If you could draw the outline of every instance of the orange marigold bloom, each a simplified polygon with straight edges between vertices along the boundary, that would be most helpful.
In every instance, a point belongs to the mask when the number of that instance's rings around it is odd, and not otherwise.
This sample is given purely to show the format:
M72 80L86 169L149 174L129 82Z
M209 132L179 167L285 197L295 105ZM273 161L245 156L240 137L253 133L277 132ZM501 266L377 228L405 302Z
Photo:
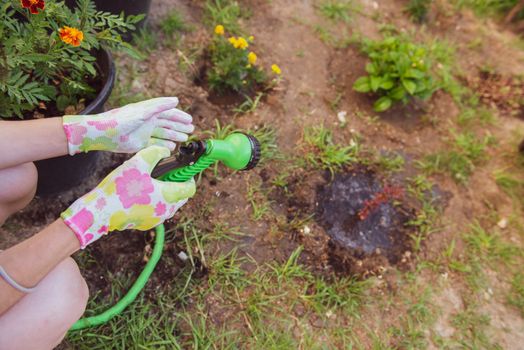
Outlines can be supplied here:
M39 14L38 9L43 10L44 10L45 4L44 0L20 0L21 4L23 8L28 8L32 14Z
M72 27L64 26L63 28L59 29L59 35L61 40L66 43L76 47L80 45L84 37L83 32L77 29Z

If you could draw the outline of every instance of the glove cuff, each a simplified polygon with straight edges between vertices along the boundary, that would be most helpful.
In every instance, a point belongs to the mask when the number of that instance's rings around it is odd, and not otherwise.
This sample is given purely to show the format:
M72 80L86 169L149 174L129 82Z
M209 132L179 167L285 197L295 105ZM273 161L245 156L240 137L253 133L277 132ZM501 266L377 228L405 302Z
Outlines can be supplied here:
M114 138L116 135L116 125L114 120L106 120L106 118L100 118L96 116L67 115L62 118L63 127L68 143L68 151L71 156L79 153L97 150L110 150L115 149L118 145Z
M77 201L69 208L60 215L66 225L72 230L79 241L81 249L83 249L88 245L99 239L103 235L108 234L108 225L103 225L101 226L96 224L94 213L88 206L84 206L83 201Z

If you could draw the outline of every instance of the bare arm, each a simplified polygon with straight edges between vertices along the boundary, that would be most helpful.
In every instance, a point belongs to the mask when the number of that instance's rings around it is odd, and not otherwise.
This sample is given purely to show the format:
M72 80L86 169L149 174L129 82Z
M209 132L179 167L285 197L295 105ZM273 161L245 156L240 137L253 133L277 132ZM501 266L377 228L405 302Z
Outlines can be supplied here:
M25 163L43 159L51 158L68 154L68 142L62 124L62 117L35 120L19 121L0 121L0 148L2 152L0 159L0 170Z
M33 287L49 273L56 265L79 249L80 245L78 240L72 230L64 223L62 219L58 219L46 228L30 238L0 253L0 265L8 272L11 277L21 285L27 287ZM0 316L25 295L16 290L0 278Z

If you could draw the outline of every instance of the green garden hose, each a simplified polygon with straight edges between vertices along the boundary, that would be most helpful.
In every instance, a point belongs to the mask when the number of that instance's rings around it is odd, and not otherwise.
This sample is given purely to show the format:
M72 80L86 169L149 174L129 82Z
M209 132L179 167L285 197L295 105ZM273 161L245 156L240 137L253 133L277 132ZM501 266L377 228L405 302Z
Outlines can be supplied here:
M214 164L218 161L235 170L249 170L256 166L261 156L261 149L258 140L253 136L240 133L234 133L222 140L212 140L193 142L186 146L181 148L177 156L168 158L158 164L152 173L153 177L164 181L177 182L185 182ZM149 279L162 255L165 238L165 225L158 225L156 229L155 243L151 257L138 277L126 295L113 306L99 315L80 319L71 327L70 331L79 330L104 324L124 310L130 304L134 301Z
M72 326L70 330L79 330L104 324L105 323L115 316L121 313L127 306L133 302L144 287L161 257L164 245L165 235L165 229L163 224L156 227L156 232L155 243L152 254L149 260L135 282L126 295L113 306L102 313L98 315L80 319Z

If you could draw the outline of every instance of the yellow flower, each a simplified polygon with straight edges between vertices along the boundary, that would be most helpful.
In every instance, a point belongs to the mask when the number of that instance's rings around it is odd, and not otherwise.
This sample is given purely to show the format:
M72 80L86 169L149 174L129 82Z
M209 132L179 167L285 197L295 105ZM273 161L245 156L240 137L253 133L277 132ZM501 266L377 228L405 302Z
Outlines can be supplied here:
M243 50L249 47L249 45L245 38L241 37L239 37L237 42L238 44L238 48L243 49Z
M280 75L282 72L279 66L275 64L274 63L271 67L272 70L275 74Z
M225 29L223 25L218 25L216 26L214 31L216 35L224 35L225 31Z
M241 37L235 38L237 37L232 37L227 40L237 49L245 49L250 46L249 45L245 38Z
M249 52L248 57L248 61L250 65L255 65L257 61L257 55L253 52Z
M234 46L236 48L238 48L238 41L236 37L232 37L227 40L232 44L230 45Z
M248 40L249 42L253 42L254 40L254 36L250 35L252 36L249 36Z

